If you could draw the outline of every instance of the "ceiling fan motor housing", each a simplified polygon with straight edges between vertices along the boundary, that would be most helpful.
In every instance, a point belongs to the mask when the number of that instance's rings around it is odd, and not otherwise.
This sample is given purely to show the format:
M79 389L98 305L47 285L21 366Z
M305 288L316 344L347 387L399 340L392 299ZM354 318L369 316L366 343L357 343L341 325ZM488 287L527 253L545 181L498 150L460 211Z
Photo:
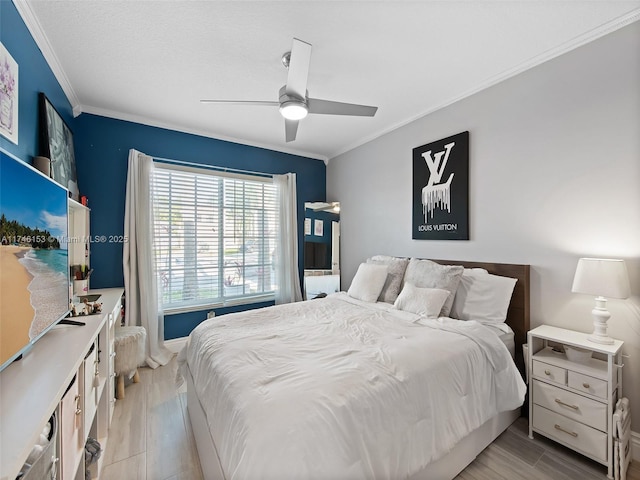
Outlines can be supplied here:
M305 117L308 113L308 108L306 100L295 95L287 94L286 91L286 86L283 86L279 92L280 111L283 116L284 117L291 120L299 120Z

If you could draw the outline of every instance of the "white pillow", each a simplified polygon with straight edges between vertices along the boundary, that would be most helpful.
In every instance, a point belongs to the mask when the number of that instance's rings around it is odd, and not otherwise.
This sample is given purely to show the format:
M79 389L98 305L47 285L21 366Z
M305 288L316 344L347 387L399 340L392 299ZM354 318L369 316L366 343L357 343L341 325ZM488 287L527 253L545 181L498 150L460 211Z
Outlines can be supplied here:
M367 263L371 263L385 265L388 267L388 273L385 284L377 301L393 304L397 298L401 290L402 282L409 260L408 258L387 256L383 255L377 255L367 259Z
M452 265L441 265L431 260L411 258L406 270L403 283L411 283L419 287L435 288L447 290L451 292L441 309L440 316L449 317L455 294L463 272L465 267Z
M474 271L465 271L458 286L454 300L450 316L462 320L476 320L489 323L502 323L506 320L507 312L513 291L517 280L512 278Z
M405 283L403 289L394 303L394 307L401 310L411 312L429 318L438 318L442 307L450 294L448 290L433 288L417 287L410 283Z
M347 292L348 296L367 302L376 302L385 283L387 276L388 267L384 265L361 263L351 284Z

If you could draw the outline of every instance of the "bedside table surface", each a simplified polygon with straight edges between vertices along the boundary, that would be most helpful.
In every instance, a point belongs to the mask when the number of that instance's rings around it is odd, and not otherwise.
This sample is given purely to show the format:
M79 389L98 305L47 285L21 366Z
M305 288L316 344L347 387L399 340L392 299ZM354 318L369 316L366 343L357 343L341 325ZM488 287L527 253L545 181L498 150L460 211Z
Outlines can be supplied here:
M554 341L588 349L597 352L609 355L616 355L621 348L624 342L615 339L613 344L601 344L588 340L589 334L547 325L541 325L530 331L529 334L538 338Z

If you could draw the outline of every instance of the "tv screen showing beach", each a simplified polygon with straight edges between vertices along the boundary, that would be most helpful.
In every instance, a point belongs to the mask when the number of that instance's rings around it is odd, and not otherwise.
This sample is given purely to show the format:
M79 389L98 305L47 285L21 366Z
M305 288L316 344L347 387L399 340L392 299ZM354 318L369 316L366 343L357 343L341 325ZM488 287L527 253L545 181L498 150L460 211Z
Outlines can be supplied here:
M69 269L66 239L68 219L67 190L24 163L0 151L0 369L4 368L53 325L66 316L69 310Z

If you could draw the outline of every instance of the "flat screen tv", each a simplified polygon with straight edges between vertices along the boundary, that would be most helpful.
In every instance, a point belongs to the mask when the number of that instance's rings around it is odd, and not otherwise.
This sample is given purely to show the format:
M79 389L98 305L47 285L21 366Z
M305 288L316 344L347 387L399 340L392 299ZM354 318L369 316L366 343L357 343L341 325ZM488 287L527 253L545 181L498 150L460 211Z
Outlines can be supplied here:
M69 313L69 286L70 274L66 239L68 230L68 191L29 165L0 150L0 371L22 355L46 332Z

